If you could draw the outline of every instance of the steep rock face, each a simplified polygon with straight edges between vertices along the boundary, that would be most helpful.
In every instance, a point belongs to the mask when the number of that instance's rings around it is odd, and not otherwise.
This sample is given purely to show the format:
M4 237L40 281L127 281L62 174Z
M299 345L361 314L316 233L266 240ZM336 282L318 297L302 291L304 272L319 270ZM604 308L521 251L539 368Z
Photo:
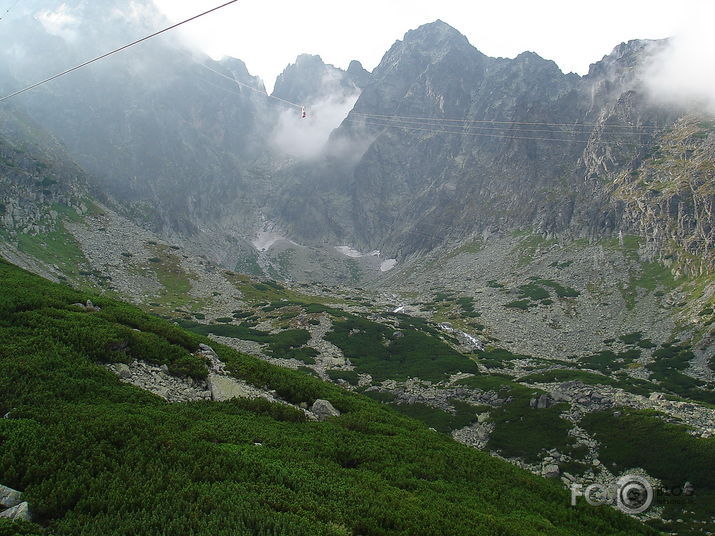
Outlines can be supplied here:
M32 233L45 232L53 228L62 210L70 208L80 212L86 210L83 201L89 194L85 174L68 156L59 142L41 129L28 118L16 112L5 110L0 115L0 231L12 237L19 233Z
M387 52L344 124L332 136L333 147L369 145L355 165L344 170L346 158L328 160L325 169L314 171L306 183L313 181L338 191L330 199L332 214L350 213L349 220L340 226L347 234L352 227L357 231L346 238L365 248L383 248L403 253L435 246L451 233L459 234L477 226L506 229L542 217L548 227L550 219L562 217L549 206L525 203L534 198L534 190L551 190L554 182L570 175L582 145L575 142L545 141L531 129L510 122L576 122L582 110L569 105L574 99L579 77L562 74L554 63L527 52L512 60L488 58L472 47L464 36L440 20L410 32ZM291 192L293 200L304 185L303 181ZM314 223L305 223L298 232L314 228ZM563 189L567 197L572 194L569 188ZM569 200L561 201L568 211Z
M715 264L715 165L715 122L686 117L680 120L657 140L658 144L631 170L623 171L614 182L613 199L623 203L623 217L624 227L643 237L650 252L661 260L670 261L677 259L678 269L682 272L699 275L712 269Z
M300 178L289 185L281 207L287 225L296 235L313 240L343 240L364 250L379 249L398 255L429 250L449 239L475 233L505 232L526 227L545 234L563 233L576 237L603 237L621 232L641 234L645 230L619 196L614 196L613 181L621 174L636 169L683 112L652 104L640 78L650 59L667 45L667 41L631 41L620 45L592 67L586 77L562 73L554 63L528 51L511 60L484 56L461 34L440 20L409 32L386 53L345 122L331 135L331 145L322 161L294 174ZM699 219L691 211L688 218Z
M55 81L17 99L18 106L24 106L31 117L63 142L74 159L94 176L100 188L130 207L134 215L168 232L193 233L201 222L225 219L236 226L254 217L250 195L260 189L249 170L265 148L265 123L271 116L271 107L260 81L250 75L241 61L230 59L215 63L203 55L193 53L167 36L141 45ZM18 23L23 35L3 35L7 42L0 57L2 86L12 88L34 81L57 71L59 66L72 65L86 59L88 55L103 52L168 24L151 3L89 2L75 0L59 6L42 5L36 18L26 17ZM218 198L229 201L217 205ZM37 56L39 62L26 61ZM52 18L59 11L64 16ZM52 21L69 21L63 25ZM244 85L232 82L233 77Z

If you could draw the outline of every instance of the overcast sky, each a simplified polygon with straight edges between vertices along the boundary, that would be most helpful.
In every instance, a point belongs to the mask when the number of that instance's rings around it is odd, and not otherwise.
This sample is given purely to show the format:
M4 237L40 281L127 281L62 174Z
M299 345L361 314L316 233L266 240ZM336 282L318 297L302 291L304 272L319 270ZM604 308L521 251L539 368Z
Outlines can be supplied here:
M351 59L359 59L369 71L376 66L387 49L408 30L440 18L466 35L474 46L490 56L513 57L522 51L530 50L555 61L564 72L587 73L589 64L598 60L620 42L636 38L662 38L677 34L696 21L715 20L715 0L595 0L588 2L573 0L502 0L496 1L438 0L363 0L359 2L344 2L333 0L241 0L240 2L192 23L181 34L217 59L227 54L244 60L252 74L260 76L270 89L276 76L300 53L320 54L326 62L345 68ZM170 19L177 21L219 4L222 0L153 0Z

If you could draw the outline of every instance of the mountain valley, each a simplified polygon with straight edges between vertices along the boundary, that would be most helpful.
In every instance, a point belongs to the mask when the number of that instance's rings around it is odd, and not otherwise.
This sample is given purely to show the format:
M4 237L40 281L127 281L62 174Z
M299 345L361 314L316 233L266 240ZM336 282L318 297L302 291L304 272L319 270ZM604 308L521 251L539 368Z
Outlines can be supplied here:
M715 247L715 119L701 110L658 103L649 96L642 74L669 42L636 40L619 45L582 76L562 73L556 64L528 51L512 59L487 57L447 23L436 21L406 33L370 72L355 60L345 71L305 53L283 71L270 95L238 58L215 61L177 40L156 41L139 57L127 54L22 97L0 110L0 326L5 341L0 348L0 445L0 484L24 490L33 523L5 524L0 511L0 534L270 534L710 534L715 532ZM102 32L87 25L82 42L63 39L32 18L21 27L45 60L25 71L16 46L0 52L0 86L5 90L103 45ZM653 507L631 519L610 508L569 507L569 489L614 485L624 474L647 478L658 492ZM162 20L149 1L139 25L118 1L86 2L68 2L88 20L123 21L105 38L120 43ZM115 510L122 488L111 472L130 479L136 498ZM156 475L167 475L181 493L172 495ZM147 477L131 467L132 460L149 466ZM93 442L84 460L81 441ZM216 515L198 515L197 503ZM368 496L377 488L379 507Z

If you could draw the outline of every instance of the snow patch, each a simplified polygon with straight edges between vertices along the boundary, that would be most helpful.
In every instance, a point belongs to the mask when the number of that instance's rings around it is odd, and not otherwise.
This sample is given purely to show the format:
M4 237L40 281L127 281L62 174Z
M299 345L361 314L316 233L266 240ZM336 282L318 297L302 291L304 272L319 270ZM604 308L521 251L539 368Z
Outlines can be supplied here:
M398 261L395 259L388 259L384 261L381 264L380 268L381 272L386 272L391 270L397 265Z
M362 253L348 246L336 246L335 249L342 254L349 257L354 258L359 258L364 256Z
M258 251L265 252L277 242L282 240L287 241L293 244L296 244L279 234L275 232L271 231L262 231L257 234L259 235L251 243Z
M335 246L335 249L342 254L349 257L354 258L360 258L372 256L379 257L380 255L380 250L374 250L368 253L363 253L349 246Z

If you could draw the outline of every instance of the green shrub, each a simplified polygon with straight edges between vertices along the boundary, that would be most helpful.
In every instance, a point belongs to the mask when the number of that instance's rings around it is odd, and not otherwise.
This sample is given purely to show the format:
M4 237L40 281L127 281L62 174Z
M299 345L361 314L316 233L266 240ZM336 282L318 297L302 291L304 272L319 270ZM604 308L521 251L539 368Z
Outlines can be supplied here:
M568 506L568 493L558 486L454 441L369 399L298 372L280 368L215 343L214 347L230 372L250 384L271 389L286 401L311 404L318 398L327 399L344 414L326 422L309 422L294 408L258 400L169 404L160 398L121 381L94 360L108 353L138 352L166 360L159 350L175 348L178 363L189 351L160 333L179 339L177 327L150 316L145 326L138 311L101 297L102 313L87 313L65 309L86 296L42 280L0 261L0 411L12 410L10 419L0 419L0 483L22 490L39 519L56 535L106 536L176 534L201 536L256 535L328 536L352 534L395 536L458 534L645 535L653 532L614 510ZM12 534L37 534L43 530L2 521L0 530ZM205 338L184 333L184 343L208 342ZM131 319L138 328L115 321L118 312Z

